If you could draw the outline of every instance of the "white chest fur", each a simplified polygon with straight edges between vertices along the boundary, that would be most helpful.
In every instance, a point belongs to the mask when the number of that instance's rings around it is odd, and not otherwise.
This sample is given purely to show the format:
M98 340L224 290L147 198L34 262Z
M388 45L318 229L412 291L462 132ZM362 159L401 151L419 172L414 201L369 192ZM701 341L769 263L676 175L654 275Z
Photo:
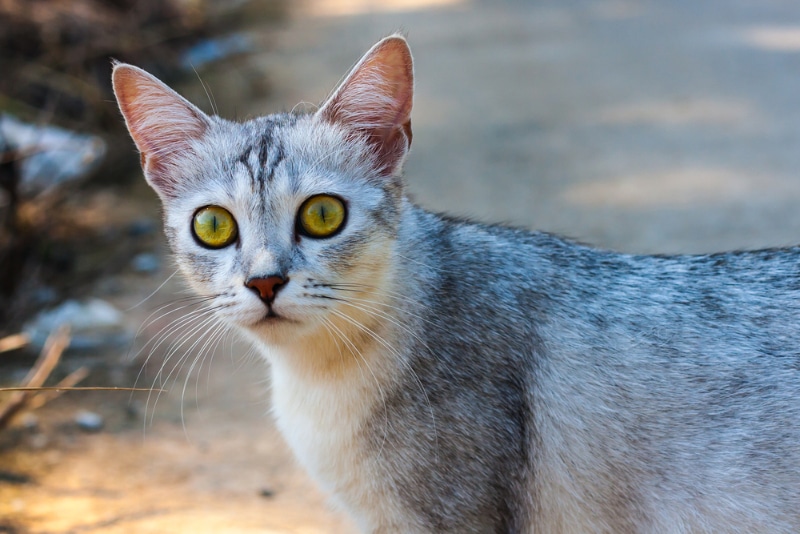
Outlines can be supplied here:
M272 360L273 411L278 427L300 463L333 498L337 504L346 508L357 520L364 531L377 532L408 524L408 517L404 515L387 479L385 471L386 465L380 463L380 452L364 430L371 417L380 417L386 376L362 363L352 372L334 381L314 378L300 374L282 355ZM285 357L298 357L294 354Z

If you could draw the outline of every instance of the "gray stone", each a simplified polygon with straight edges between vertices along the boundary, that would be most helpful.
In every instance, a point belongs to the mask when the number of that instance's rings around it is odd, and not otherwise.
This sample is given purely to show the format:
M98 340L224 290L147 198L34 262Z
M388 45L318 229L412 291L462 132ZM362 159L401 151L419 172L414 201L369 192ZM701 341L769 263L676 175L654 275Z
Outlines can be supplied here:
M77 413L74 419L75 422L80 429L87 432L99 432L104 427L104 420L102 416L93 412L83 410Z
M132 268L137 272L147 274L151 274L158 271L161 263L159 258L155 254L149 253L141 253L134 257L132 261Z
M31 339L31 347L35 350L41 350L48 336L62 325L68 324L71 328L71 335L70 348L76 350L94 350L106 347L123 345L131 340L132 336L124 324L124 315L108 302L100 299L88 299L84 301L68 300L54 308L42 312L24 325L23 330Z

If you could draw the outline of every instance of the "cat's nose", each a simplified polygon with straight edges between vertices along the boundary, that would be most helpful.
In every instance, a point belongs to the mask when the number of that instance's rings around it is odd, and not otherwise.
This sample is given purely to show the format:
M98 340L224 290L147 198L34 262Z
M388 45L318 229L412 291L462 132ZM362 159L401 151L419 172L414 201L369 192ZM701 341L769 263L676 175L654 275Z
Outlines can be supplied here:
M258 277L249 279L245 283L246 286L258 294L262 301L270 305L274 300L277 293L288 282L288 278L285 278L279 275L272 275L262 278Z

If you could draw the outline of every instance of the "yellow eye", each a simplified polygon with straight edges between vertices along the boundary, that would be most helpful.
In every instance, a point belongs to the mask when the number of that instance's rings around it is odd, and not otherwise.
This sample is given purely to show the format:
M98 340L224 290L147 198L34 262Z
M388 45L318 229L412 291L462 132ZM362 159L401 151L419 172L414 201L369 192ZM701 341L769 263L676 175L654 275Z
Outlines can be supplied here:
M208 206L198 210L195 214L193 220L193 231L196 238L203 246L214 249L226 247L235 241L237 236L237 224L230 212L218 206Z
M346 212L344 204L339 198L323 194L311 197L304 202L300 209L298 216L299 227L302 233L313 238L322 238L332 236L342 227L346 217Z

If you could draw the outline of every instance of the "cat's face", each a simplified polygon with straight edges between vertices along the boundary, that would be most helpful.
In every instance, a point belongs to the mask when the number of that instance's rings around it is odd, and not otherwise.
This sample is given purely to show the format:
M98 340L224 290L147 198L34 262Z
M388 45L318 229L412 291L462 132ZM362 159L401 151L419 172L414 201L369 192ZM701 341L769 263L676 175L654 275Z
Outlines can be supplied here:
M383 286L398 218L399 193L393 181L373 178L370 166L361 164L357 150L341 150L347 143L340 131L311 117L274 116L239 125L216 119L199 147L192 153L194 175L184 177L186 187L175 197L165 199L165 225L169 240L183 274L200 295L214 296L212 303L224 318L268 336L273 341L297 334L294 329L315 328L329 315L348 312L341 299ZM276 277L271 288L273 295L262 296L256 281Z
M249 330L268 343L288 343L319 328L331 329L365 310L358 302L367 302L384 287L392 265L392 251L403 193L399 173L410 143L411 61L404 39L391 36L374 47L317 113L309 115L273 115L240 124L205 115L154 78L133 66L117 65L113 83L125 120L140 150L146 177L163 201L167 236L183 274L198 294L209 297L209 303L223 319Z

